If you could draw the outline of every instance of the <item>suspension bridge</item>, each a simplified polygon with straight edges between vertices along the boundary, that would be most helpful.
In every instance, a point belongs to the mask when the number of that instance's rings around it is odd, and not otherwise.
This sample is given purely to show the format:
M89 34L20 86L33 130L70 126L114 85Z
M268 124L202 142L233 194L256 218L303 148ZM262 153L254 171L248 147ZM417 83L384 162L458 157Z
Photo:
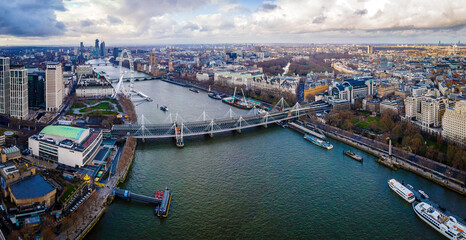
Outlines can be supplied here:
M177 114L175 116L169 115L169 122L164 124L151 124L142 116L139 124L134 124L114 125L111 131L113 136L118 137L123 137L132 136L139 139L153 139L174 138L178 147L184 146L184 137L208 135L212 137L216 134L233 131L240 132L245 129L262 126L266 127L270 124L296 119L305 114L312 109L317 112L328 111L332 107L326 104L300 105L297 103L292 107L284 108L278 107L274 107L272 111L268 112L261 112L257 109L253 109L247 114L243 116L238 116L230 109L224 118L218 119L207 119L205 112L201 116L202 120L187 122Z

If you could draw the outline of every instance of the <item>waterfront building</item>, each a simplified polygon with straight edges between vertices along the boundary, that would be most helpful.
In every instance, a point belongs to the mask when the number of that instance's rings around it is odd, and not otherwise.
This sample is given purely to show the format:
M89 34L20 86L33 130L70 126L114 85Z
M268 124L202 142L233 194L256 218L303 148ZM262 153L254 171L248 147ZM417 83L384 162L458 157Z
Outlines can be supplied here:
M208 81L209 79L209 74L207 73L198 73L200 72L196 73L196 79L199 81Z
M16 206L20 206L23 208L30 206L35 206L40 205L48 208L54 204L56 199L56 194L57 190L50 184L40 175L34 175L20 180L19 182L13 184L8 188L9 192L10 199Z
M46 70L46 111L58 111L62 105L63 99L63 90L64 86L62 70L60 63L52 62L48 62Z
M10 69L10 90L9 88L10 96L9 113L11 117L14 117L22 120L27 119L28 115L28 71L22 65L22 67Z
M0 57L0 114L8 114L9 108L9 85L10 63L10 58L6 57Z
M150 65L152 69L156 69L157 67L157 63L156 54L155 52L151 52L150 55Z
M466 143L466 100L456 102L455 107L451 107L446 109L442 119L443 124L443 128L442 135L447 138L463 143Z
M76 89L76 96L78 97L89 98L98 98L109 97L113 95L114 91L114 89L111 84L106 81L95 80L87 79L82 79L78 85Z
M39 133L30 137L29 140L29 148L33 156L63 164L74 167L81 167L85 165L93 159L99 150L100 145L102 142L102 131L94 129L74 127L70 126L51 125L46 127Z
M404 102L405 104L405 117L412 120L417 120L422 126L426 127L430 126L437 127L441 126L442 122L442 117L446 109L450 104L448 99L429 96L421 97L416 97L407 97Z

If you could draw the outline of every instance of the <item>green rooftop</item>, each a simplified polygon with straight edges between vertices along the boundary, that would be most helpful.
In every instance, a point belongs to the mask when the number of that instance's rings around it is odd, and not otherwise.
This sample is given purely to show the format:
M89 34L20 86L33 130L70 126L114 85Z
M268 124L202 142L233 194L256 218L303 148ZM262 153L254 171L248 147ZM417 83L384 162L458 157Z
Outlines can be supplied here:
M78 140L81 136L85 129L81 128L68 126L55 125L51 125L46 127L39 133L44 134L58 136L62 137L67 138Z

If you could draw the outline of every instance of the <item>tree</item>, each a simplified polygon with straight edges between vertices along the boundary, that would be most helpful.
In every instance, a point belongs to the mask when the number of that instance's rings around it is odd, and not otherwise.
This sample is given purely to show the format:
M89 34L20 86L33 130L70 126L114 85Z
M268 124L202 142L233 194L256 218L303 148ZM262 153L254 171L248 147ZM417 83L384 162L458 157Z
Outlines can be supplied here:
M14 230L10 232L7 237L8 240L18 240L20 237L19 231L18 230Z
M43 229L41 233L43 237L44 240L52 239L56 239L56 236L52 229L53 228L45 228L47 229Z

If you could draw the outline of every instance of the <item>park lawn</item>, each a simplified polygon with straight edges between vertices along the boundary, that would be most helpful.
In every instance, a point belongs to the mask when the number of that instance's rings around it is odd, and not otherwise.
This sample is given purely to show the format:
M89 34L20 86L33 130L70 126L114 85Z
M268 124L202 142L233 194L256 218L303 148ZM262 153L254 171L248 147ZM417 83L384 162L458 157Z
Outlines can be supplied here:
M109 102L100 102L100 103L94 106L88 108L92 108L90 109L94 110L100 109L105 110L113 110L113 108L110 104Z
M363 128L367 129L369 126L369 124L367 122L363 121L362 121L357 124L357 125Z
M378 124L380 122L380 118L378 117L368 117L367 120L367 122L371 122L375 120L375 122L376 120Z
M359 119L352 119L351 122L353 124L355 124L359 122Z
M73 103L73 104L71 108L82 108L87 106L83 103L81 102L80 102L77 102Z

